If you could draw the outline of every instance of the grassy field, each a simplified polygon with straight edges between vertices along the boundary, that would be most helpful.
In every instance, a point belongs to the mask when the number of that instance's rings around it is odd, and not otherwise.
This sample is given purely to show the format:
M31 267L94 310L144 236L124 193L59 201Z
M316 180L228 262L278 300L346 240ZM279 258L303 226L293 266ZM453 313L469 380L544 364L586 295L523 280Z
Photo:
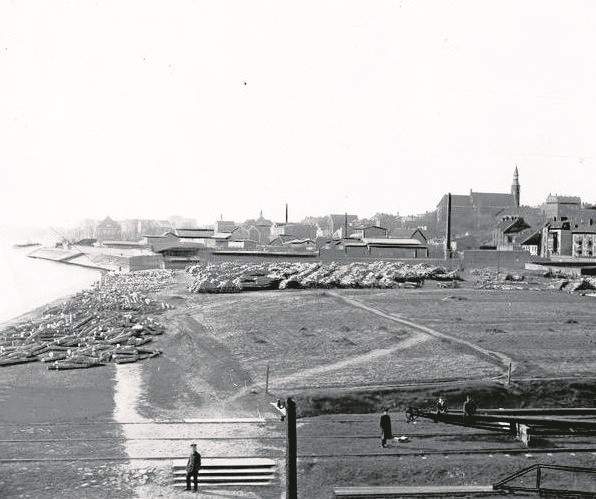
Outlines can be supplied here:
M592 298L551 291L499 291L455 289L339 290L340 299L323 290L257 292L225 295L187 294L183 275L159 297L176 307L163 315L168 331L155 342L165 355L138 364L140 397L134 410L148 419L179 419L185 417L253 417L261 413L269 420L266 432L255 433L256 440L243 443L207 441L206 436L217 437L221 432L211 428L208 435L174 429L166 436L183 439L145 443L133 438L159 435L155 432L139 435L121 424L102 426L97 423L115 420L115 365L74 372L49 372L39 363L0 369L0 451L5 458L110 456L126 458L130 453L177 452L189 438L205 438L205 449L213 455L257 454L281 459L284 451L283 426L268 402L279 396L295 396L299 413L299 488L301 497L330 497L334 486L370 484L488 484L539 459L521 455L465 455L468 449L496 449L519 445L506 436L487 434L425 423L406 426L400 411L408 405L425 404L442 391L455 409L460 405L464 394L472 391L481 406L504 407L590 405L594 399L596 312ZM72 462L0 463L0 495L11 497L50 494L66 497L168 497L172 492L167 466L137 473L132 464ZM413 434L411 442L389 450L380 449L377 436L378 410L392 406L396 432ZM594 462L592 453L541 455L539 461L588 466ZM505 385L503 361L491 359L461 341L510 357L516 366L511 387ZM456 455L413 455L419 451L462 451ZM437 336L399 321L404 319L442 334ZM271 397L262 394L269 363ZM343 295L373 308L369 311L343 301ZM278 496L280 483L262 493ZM251 436L246 430L228 435ZM594 446L593 440L575 442ZM324 458L311 457L318 453L329 454Z
M384 312L400 314L415 322L431 327L458 338L464 338L484 347L509 355L518 366L516 376L533 377L551 377L593 375L596 371L596 304L593 298L552 291L499 291L462 289L448 290L423 289L419 290L378 292L348 291L349 295Z
M270 364L270 386L274 389L290 390L302 387L324 387L354 385L386 384L444 379L480 379L500 374L493 365L468 353L459 352L442 341L402 325L343 303L321 291L288 291L284 292L264 292L222 296L218 295L196 295L192 297L193 305L189 312L193 319L204 326L210 335L228 348L232 356L239 361L254 382L263 382L267 364Z

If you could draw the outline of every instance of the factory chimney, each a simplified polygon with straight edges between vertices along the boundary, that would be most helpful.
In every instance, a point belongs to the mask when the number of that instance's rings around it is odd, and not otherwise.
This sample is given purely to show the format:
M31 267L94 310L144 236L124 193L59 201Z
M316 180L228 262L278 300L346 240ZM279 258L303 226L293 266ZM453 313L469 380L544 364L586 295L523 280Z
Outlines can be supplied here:
M445 259L451 258L451 199L451 193L447 193L447 205L446 228L446 232L445 253Z
M348 236L348 215L346 211L345 215L344 226L344 238L347 238Z

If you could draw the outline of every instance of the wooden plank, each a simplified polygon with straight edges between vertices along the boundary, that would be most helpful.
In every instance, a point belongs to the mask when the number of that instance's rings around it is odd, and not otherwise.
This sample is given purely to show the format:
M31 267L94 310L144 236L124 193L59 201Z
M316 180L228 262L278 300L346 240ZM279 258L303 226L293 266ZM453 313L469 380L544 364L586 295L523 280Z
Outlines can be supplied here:
M448 494L452 495L457 494L471 494L494 493L493 485L484 485L482 486L378 486L356 487L340 487L334 489L335 497L389 497L394 496L398 497L419 495L422 496Z
M253 467L276 466L276 461L266 458L202 458L202 468L210 468L249 467ZM182 467L186 467L188 461L187 457L173 460L172 465L174 469Z
M210 423L225 424L264 423L266 419L262 418L186 418L181 421L188 423Z
M239 468L241 469L219 468L209 469L201 468L199 472L200 476L210 476L219 474L238 475L254 474L257 475L270 474L275 473L275 468L267 467L262 468ZM173 471L174 476L181 475L186 475L186 469L177 469Z
M201 483L199 480L198 485L201 486L237 486L261 486L270 485L270 481L264 482L266 481L260 482L245 482L213 483ZM186 482L182 483L176 483L172 486L178 488L186 487Z
M518 416L506 414L500 415L485 415L477 414L473 417L464 420L463 414L454 412L444 413L440 413L437 418L437 414L426 411L419 411L418 414L422 417L430 419L436 419L440 422L459 425L478 426L479 424L488 423L496 424L504 422L540 426L551 428L577 428L596 429L596 420L578 419L571 419L542 416Z
M268 483L272 481L276 478L275 476L255 477L202 477L199 475L198 479L198 483L237 483L241 482L244 483L255 482L264 483ZM173 481L173 485L186 482L186 477L179 477Z
M478 414L493 415L505 414L514 415L541 415L545 416L550 415L596 415L596 408L517 408L513 409L507 408L502 408L500 409L479 409L475 412Z

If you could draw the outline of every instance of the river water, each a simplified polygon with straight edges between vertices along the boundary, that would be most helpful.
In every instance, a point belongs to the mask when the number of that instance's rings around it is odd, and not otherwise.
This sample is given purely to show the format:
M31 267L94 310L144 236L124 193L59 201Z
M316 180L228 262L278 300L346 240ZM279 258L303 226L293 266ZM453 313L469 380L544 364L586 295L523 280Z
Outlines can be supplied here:
M20 248L14 248L13 244L28 241L2 232L0 236L0 322L7 320L62 297L87 288L100 279L100 271L49 261L30 258L26 256L33 251L36 247ZM45 244L49 244L53 241L46 236L32 240Z

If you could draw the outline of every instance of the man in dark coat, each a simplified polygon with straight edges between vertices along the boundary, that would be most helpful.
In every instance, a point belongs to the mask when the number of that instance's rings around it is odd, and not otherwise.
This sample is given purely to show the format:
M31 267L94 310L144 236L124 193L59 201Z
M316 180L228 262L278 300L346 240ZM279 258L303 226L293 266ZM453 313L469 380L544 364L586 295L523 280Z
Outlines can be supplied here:
M384 448L388 447L387 444L387 440L392 438L391 420L387 410L385 408L382 415L380 420L381 436L381 443Z
M198 490L198 475L201 464L201 455L197 452L196 448L196 444L192 443L191 446L192 451L187 464L186 471L186 490L189 491L191 490L191 476L193 479L194 487L194 491L197 492Z
M446 400L444 399L442 395L440 395L437 401L436 406L436 413L435 417L434 422L437 423L439 419L439 414L444 413L446 413L448 409Z
M463 412L464 422L471 422L475 416L476 410L476 403L469 394L464 403L463 408Z

